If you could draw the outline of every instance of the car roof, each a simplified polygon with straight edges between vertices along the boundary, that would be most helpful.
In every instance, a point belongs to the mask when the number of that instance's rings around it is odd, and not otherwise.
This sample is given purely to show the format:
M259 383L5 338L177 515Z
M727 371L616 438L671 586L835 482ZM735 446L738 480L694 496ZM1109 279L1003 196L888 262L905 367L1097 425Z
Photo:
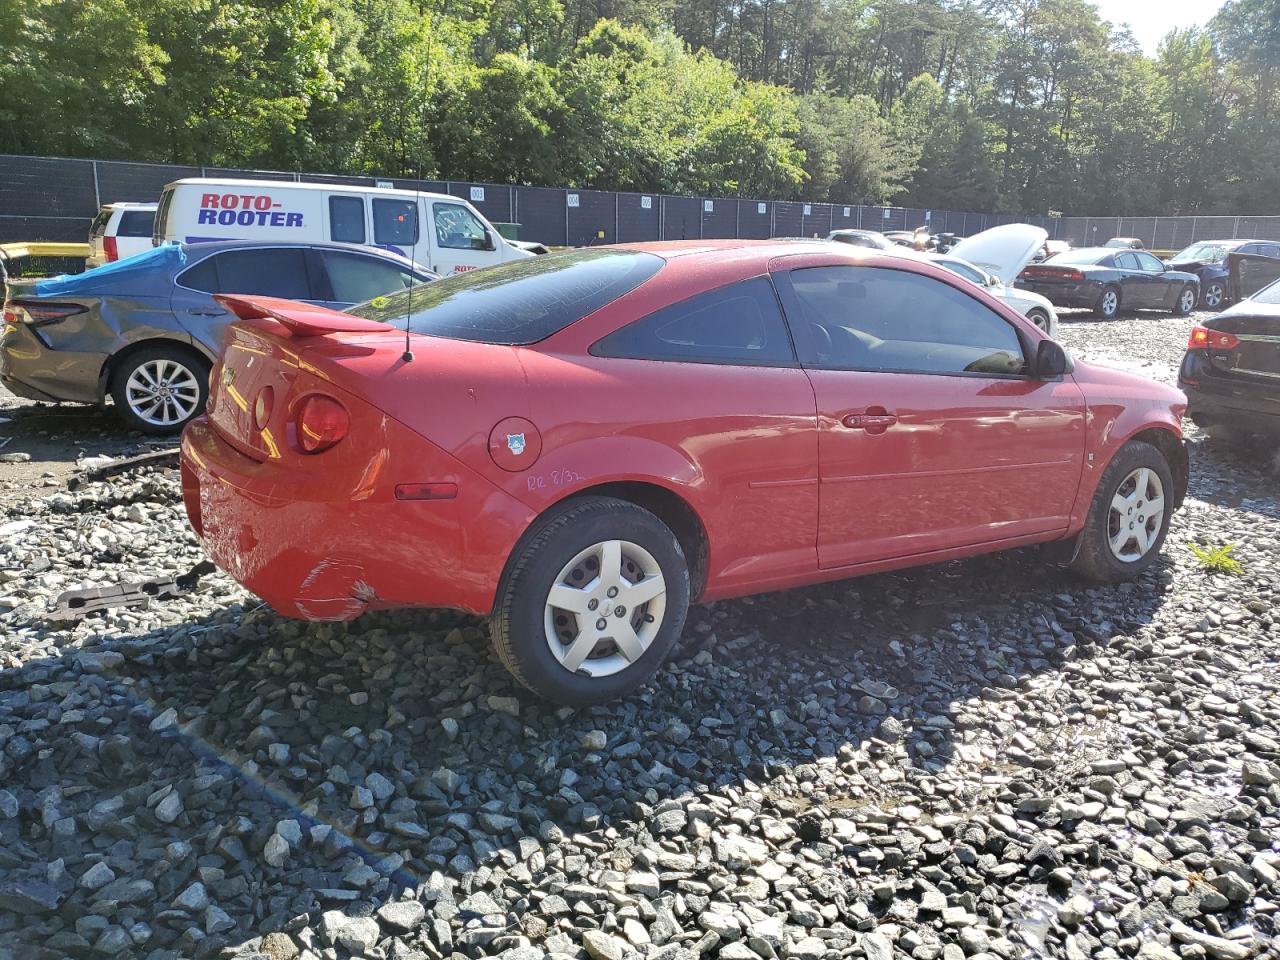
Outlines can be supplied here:
M148 209L155 211L159 205L155 202L144 202L118 201L104 204L100 208L104 210L129 209Z
M195 263L219 252L240 249L289 248L329 250L339 250L368 255L395 262L425 274L432 273L425 265L388 250L372 246L338 242L254 240L217 240L181 244L188 263Z
M465 197L409 188L396 188L378 187L365 184L335 183L308 181L279 180L274 178L258 179L182 178L166 184L165 189L179 185L244 189L284 188L295 190L342 192L349 192L353 190L367 191L389 195L403 195L449 199L460 202L467 202Z

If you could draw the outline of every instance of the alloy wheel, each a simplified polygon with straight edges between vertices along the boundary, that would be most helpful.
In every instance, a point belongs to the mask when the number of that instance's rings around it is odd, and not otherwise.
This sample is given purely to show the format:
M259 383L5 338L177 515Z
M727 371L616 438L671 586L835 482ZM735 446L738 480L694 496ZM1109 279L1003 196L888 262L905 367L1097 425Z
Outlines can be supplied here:
M182 423L193 415L200 398L200 387L194 372L179 362L166 359L155 359L144 362L134 369L126 384L125 395L130 410L142 421L152 426L169 427Z
M1180 295L1179 308L1184 313L1189 313L1194 310L1196 299L1196 293L1191 289L1186 287Z
M1211 309L1215 309L1222 303L1224 296L1224 290L1222 285L1218 283L1212 283L1205 288L1202 298L1205 306Z
M1118 306L1118 296L1116 292L1112 290L1108 290L1103 294L1101 306L1101 310L1104 316L1110 317L1116 313Z
M1108 519L1108 541L1112 554L1120 561L1130 563L1142 559L1157 541L1164 518L1165 504L1163 485L1157 473L1148 467L1139 467L1128 474L1120 484L1112 499Z
M658 562L647 550L628 540L605 540L586 548L565 564L553 581L545 603L545 634L548 645L557 661L569 671L600 678L617 673L638 661L652 644L661 627L666 608L666 582Z

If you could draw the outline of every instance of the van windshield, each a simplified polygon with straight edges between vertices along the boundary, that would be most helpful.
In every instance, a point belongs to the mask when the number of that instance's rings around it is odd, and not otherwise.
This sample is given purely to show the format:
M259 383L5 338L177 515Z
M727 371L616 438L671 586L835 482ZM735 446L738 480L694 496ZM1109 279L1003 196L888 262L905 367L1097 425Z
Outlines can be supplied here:
M172 200L174 191L171 187L164 190L154 216L154 224L152 236L154 246L159 246L165 242L165 235L168 213Z
M403 327L408 312L408 329L414 333L467 341L514 345L538 342L633 290L660 270L664 261L656 255L630 250L589 249L539 256L498 265L415 286L411 290L377 298L349 309L354 315Z

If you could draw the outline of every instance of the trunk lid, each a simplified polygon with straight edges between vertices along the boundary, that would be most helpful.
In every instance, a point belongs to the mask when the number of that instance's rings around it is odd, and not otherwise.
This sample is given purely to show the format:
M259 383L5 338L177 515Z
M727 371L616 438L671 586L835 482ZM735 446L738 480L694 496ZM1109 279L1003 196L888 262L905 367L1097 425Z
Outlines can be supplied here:
M1257 378L1274 381L1280 391L1280 308L1263 307L1252 311L1233 312L1217 316L1203 324L1208 329L1233 335L1239 341L1234 347L1227 349L1207 349L1206 354L1210 365L1216 374L1232 377Z
M1030 224L1007 224L981 232L963 240L951 248L948 255L969 261L996 276L1007 286L1011 286L1019 274L1043 245L1048 235L1044 229Z

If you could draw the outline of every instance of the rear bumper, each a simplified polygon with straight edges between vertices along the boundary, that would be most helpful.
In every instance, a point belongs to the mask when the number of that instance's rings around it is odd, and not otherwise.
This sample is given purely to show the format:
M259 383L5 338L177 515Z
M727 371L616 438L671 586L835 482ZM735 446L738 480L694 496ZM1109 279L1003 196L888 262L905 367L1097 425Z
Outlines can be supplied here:
M1093 308L1100 297L1103 285L1092 281L1054 283L1038 281L1026 281L1019 279L1016 284L1017 288L1033 292L1045 297L1056 307L1081 308Z
M485 615L492 609L498 581L512 548L532 518L529 510L403 426L390 420L386 442L367 463L342 462L339 448L309 459L306 471L277 462L252 460L222 440L205 416L187 426L181 444L182 493L189 519L206 552L217 565L284 615L307 620L351 620L367 610L400 607L447 607ZM451 500L396 500L393 492L396 482L455 482L459 495Z
M1280 379L1259 378L1255 380L1244 376L1223 376L1215 373L1196 351L1188 351L1179 372L1179 386L1188 397L1187 416L1199 425L1216 424L1235 426L1245 430L1256 430L1280 433Z

